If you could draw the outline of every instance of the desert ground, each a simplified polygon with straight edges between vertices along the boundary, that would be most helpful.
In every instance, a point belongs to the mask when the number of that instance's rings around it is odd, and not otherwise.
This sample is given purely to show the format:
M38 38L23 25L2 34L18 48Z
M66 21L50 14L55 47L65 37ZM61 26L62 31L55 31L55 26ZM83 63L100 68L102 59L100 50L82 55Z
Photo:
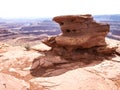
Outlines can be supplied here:
M52 52L53 48L49 46L42 42L43 41L51 37L52 36L56 36L60 35L61 31L59 25L56 23L48 19L37 19L33 20L22 20L18 22L18 20L13 22L13 20L9 20L3 21L1 19L0 28L0 90L120 90L120 32L119 28L120 22L116 21L102 21L100 22L105 22L110 24L111 25L111 29L106 38L105 39L106 42L109 47L115 47L115 51L111 54L106 55L104 54L96 55L95 52L90 52L90 53L85 51L80 53L81 58L77 57L76 53L71 53L75 55L72 55L68 54L68 56L64 57L63 56L62 52L55 52L57 53ZM72 58L73 60L70 59Z

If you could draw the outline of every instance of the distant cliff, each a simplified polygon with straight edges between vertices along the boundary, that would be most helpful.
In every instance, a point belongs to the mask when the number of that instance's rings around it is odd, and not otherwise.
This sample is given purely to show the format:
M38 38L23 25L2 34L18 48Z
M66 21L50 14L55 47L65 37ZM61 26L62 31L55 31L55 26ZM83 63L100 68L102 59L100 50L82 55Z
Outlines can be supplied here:
M116 14L114 15L96 15L94 16L95 20L102 21L120 21L120 14Z

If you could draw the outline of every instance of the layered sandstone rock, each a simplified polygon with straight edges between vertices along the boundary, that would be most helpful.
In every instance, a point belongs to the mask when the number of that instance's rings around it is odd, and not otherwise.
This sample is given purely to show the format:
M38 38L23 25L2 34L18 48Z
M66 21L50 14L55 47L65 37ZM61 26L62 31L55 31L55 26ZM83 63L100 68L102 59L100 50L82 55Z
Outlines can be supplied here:
M98 23L94 21L92 16L90 15L68 15L64 16L58 16L53 18L53 20L60 24L61 29L63 33L62 34L62 35L56 37L55 40L57 44L57 45L66 47L70 46L71 47L86 48L90 48L96 46L104 46L106 45L105 38L107 34L109 31L109 26L108 24Z
M95 48L83 49L77 50L76 52L74 51L70 53L65 52L65 49L61 47L56 47L54 48L61 50L59 56L52 52L52 50L48 51L46 46L44 47L45 52L40 51L40 52L30 49L29 51L24 48L26 47L16 46L11 46L4 44L0 44L1 48L0 49L0 90L120 90L120 58L119 54L109 55L102 54L104 55L95 54L97 53L91 51ZM118 41L107 38L106 41L107 44L110 44L111 48L113 46L118 46L117 50L118 50L120 45L120 41ZM108 51L104 51L103 47L101 50L102 53ZM63 53L67 58L67 59L63 58ZM55 38L51 38L52 41ZM42 48L43 44L40 44Z

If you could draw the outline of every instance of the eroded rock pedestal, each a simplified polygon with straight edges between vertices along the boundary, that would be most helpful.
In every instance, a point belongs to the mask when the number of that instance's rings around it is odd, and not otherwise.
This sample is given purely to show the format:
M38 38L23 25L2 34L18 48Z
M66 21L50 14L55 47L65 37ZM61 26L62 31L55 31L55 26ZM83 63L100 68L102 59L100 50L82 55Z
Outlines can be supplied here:
M84 15L80 16L62 16L54 18L55 20L59 21L59 19L61 20L60 24L62 24L61 28L63 31L61 35L53 37L51 37L43 43L46 43L47 45L40 43L32 47L10 46L6 44L0 44L0 90L120 90L120 41L113 40L108 38L106 38L106 43L105 41L105 37L108 31L109 31L108 26L107 24L102 25L102 24L95 23L90 15ZM73 29L71 29L73 23L68 22L69 20L71 21L70 17L77 18L74 29L78 27L83 24L82 23L82 22L90 24L93 23L98 25L100 30L99 32L94 28L90 30L88 27L85 32L79 33L71 33ZM65 33L63 28L62 28L64 25L68 25L67 27L71 30L66 30L70 33ZM75 32L80 30L82 29L76 29ZM106 28L105 31L102 27ZM101 44L98 43L100 40ZM48 45L52 47L50 47L46 46ZM81 23L80 25L80 21L81 19ZM87 38L89 39L85 39L85 37ZM73 19L72 22L74 21Z
M56 50L55 52L63 53L64 52L66 53L69 52L70 53L74 51L75 50L83 49L87 50L89 49L96 52L97 53L111 54L116 49L114 48L108 48L106 42L105 43L105 38L108 33L110 28L109 24L101 23L99 23L93 20L93 17L91 15L87 14L88 15L74 15L58 16L53 18L54 21L58 23L59 23L60 27L62 31L62 34L58 36L49 38L48 40L43 43L45 43L50 46L53 47L54 50Z
M74 67L70 65L75 65L79 64L78 66L83 67L93 62L100 62L106 59L108 60L115 56L115 53L116 47L109 47L106 42L105 39L106 36L109 31L109 25L107 24L98 23L94 21L92 16L90 15L70 15L66 16L58 16L53 18L53 20L59 23L61 27L62 33L62 34L57 36L51 37L44 41L44 43L53 48L49 51L45 52L45 56L38 58L36 58L33 62L32 68L31 70L31 74L35 76L52 76L53 74L50 75L49 73L43 75L43 72L46 73L48 69L57 69L63 67L65 66L63 65L67 65L73 68ZM60 74L61 72L62 71L57 71L58 73L56 74ZM63 69L62 74L64 71ZM82 62L83 65L81 65ZM43 71L42 73L40 72Z

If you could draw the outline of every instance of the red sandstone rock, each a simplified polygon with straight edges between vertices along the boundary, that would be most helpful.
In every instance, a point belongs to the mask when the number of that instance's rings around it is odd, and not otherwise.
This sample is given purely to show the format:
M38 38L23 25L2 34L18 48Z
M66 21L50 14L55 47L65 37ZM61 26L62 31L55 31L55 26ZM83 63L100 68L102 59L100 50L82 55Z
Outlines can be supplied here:
M55 47L54 50L55 51L54 55L52 50L47 52L39 52L31 50L26 52L25 48L18 46L9 46L7 47L3 47L1 48L6 50L6 52L1 52L0 55L0 90L28 90L72 90L119 90L120 88L120 56L116 54L117 55L104 55L106 54L101 55L97 54L94 50L96 47L85 49L80 49L76 51L70 52L68 53L66 49L63 47ZM39 73L34 73L34 76L30 71L31 67L32 69L32 62L34 66L34 62L37 58L39 62L39 58L42 58L43 62L37 63L33 68L37 70L35 71L41 73L42 74L36 75ZM115 43L114 40L109 39L109 44L112 45L118 46L120 42ZM103 48L101 53L106 52L107 52L107 48L105 52L105 49ZM63 55L67 55L67 59L63 58L62 54ZM37 67L42 67L42 70L41 68L37 69L35 68ZM59 56L55 54L60 52ZM55 42L50 41L54 44ZM110 59L108 61L107 57L108 58ZM40 65L42 66L38 66L38 64Z
M106 78L105 80L105 78L100 76L96 74L83 69L79 69L81 68L70 71L58 76L45 78L37 78L29 80L33 83L36 83L38 87L40 85L41 85L48 89L49 90L49 89L52 90L118 90L117 87L114 82Z
M70 22L75 23L81 23L91 21L93 21L93 17L89 14L85 14L87 15L72 15L60 16L54 17L53 20L57 22L61 25L63 25L67 23L72 23Z
M116 54L114 52L115 48L107 48L105 40L105 37L108 32L108 29L109 25L98 23L96 23L93 19L91 15L83 15L81 16L70 16L64 17L64 16L60 19L61 15L58 19L57 18L58 22L62 19L65 23L60 22L61 26L62 31L63 29L63 34L58 37L53 37L48 40L47 44L53 47L53 49L47 52L36 52L39 51L45 50L45 51L50 50L45 46L41 45L38 49L40 50L34 51L32 50L28 51L21 47L10 47L12 46L6 47L0 47L0 90L119 90L120 88L120 56ZM72 28L72 31L71 30L67 30L67 32L71 32L73 33L66 33L66 28ZM31 69L34 69L36 72L31 73ZM112 45L114 42L110 40L109 41ZM115 50L118 54L119 50L119 49ZM77 18L74 20L70 18L72 18ZM81 25L79 28L79 24ZM106 55L106 54L110 54L110 55ZM114 53L114 56L113 54L110 53ZM75 28L76 30L73 29ZM43 46L42 50L41 49ZM74 49L73 51L71 50ZM39 67L41 68L36 68Z
M109 31L109 26L108 24L98 23L94 21L92 16L90 15L69 15L67 16L58 16L53 18L53 20L60 24L62 32L63 32L62 35L58 36L55 38L56 44L60 45L58 46L62 46L66 47L68 46L72 47L85 48L90 48L96 46L104 46L106 45L105 38L107 34Z

